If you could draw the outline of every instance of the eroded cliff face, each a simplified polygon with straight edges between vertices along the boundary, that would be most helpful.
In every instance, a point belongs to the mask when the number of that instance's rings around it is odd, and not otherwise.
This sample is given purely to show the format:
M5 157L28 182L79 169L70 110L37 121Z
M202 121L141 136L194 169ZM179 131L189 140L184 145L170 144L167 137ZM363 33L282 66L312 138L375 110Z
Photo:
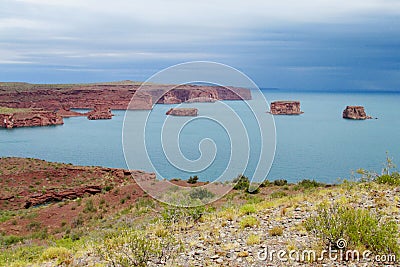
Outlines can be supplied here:
M29 127L36 126L40 126L59 125L63 124L63 119L61 116L54 112L36 109L33 110L8 114L0 114L0 126L4 128Z
M166 112L166 115L179 116L197 116L198 112L198 109L194 108L172 108Z
M131 99L140 86L138 85L131 85L97 84L95 85L78 85L67 88L55 85L50 88L43 86L35 85L35 89L27 90L8 90L0 88L0 106L16 108L41 108L52 111L59 110L64 110L68 111L72 108L91 109L98 105L120 110L131 109L142 109L146 110L151 109L154 103L167 104L178 104L184 102L205 102L219 100L247 100L251 99L251 94L250 90L242 88L234 88L228 89L223 87L213 86L181 85L168 92L170 86L164 85L147 85L142 87L140 91L135 96L134 101L130 104Z
M347 106L343 112L343 118L348 119L359 120L372 119L372 117L367 115L363 106Z
M303 113L300 108L300 102L298 101L275 101L271 103L270 109L270 113L276 115L298 115Z

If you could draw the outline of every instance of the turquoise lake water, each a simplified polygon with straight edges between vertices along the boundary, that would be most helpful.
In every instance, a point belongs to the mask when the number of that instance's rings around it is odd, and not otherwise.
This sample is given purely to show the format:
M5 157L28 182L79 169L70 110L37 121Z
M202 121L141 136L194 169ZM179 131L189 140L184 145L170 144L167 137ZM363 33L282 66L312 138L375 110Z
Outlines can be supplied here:
M298 116L274 116L276 127L276 150L275 159L268 175L268 180L283 179L293 182L306 178L334 184L340 178L349 178L352 170L362 168L380 172L385 161L385 152L389 153L396 163L400 164L400 94L390 93L330 93L267 91L262 91L269 102L276 100L300 100L302 109L305 113ZM72 163L77 165L100 166L127 168L124 157L122 145L122 128L125 111L112 111L115 115L112 120L89 121L85 117L69 118L64 120L65 124L61 126L0 129L0 156L30 157L59 162ZM218 151L211 166L196 174L203 180L213 181L228 165L230 148L229 137L222 127L211 121L199 120L197 122L188 124L182 131L179 142L183 155L192 161L201 156L198 147L199 141L207 137L215 141ZM179 177L187 179L190 173L181 172L172 165L168 165L160 147L161 143L159 133L165 118L165 112L173 105L157 105L154 111L154 116L148 126L150 131L146 138L149 143L149 154L155 166L163 176L168 178ZM346 105L365 105L367 114L379 119L356 121L341 119L342 112ZM258 145L253 145L248 168L244 174L251 174L256 164L259 151ZM206 113L211 116L213 112L220 112L213 108L213 104L194 103L199 109L199 115ZM245 113L245 108L240 101L225 101L237 111ZM247 126L250 137L257 132L257 127L249 122ZM145 115L144 111L128 111L139 117Z

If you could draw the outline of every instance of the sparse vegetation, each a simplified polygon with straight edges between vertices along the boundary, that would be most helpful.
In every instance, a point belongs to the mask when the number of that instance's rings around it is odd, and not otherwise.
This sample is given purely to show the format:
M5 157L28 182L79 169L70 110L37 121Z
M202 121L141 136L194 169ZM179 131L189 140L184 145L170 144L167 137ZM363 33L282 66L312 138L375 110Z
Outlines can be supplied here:
M61 206L58 202L32 208L0 212L0 223L3 229L19 229L22 233L17 235L12 231L0 233L0 266L68 266L78 261L88 265L109 266L154 266L183 266L183 254L189 265L214 266L220 258L228 265L238 263L230 259L241 258L243 265L252 262L260 246L281 245L291 249L303 247L320 250L335 245L338 237L348 240L348 249L370 250L375 253L399 255L399 244L398 223L394 220L400 216L400 197L397 192L397 172L389 168L387 172L362 181L346 181L341 184L328 186L312 180L303 180L296 184L284 182L266 182L257 195L248 194L249 179L243 175L236 178L240 189L234 190L217 202L204 206L200 204L214 197L211 192L202 187L193 187L184 194L179 194L175 191L168 191L168 195L185 203L195 203L201 206L194 208L183 208L168 206L154 200L135 187L124 187L125 177L111 183L115 178L108 171L102 185L113 184L113 190L103 190L97 195L84 195L74 200L65 200ZM25 169L37 168L35 163L48 173L58 166L63 178L59 179L54 175L35 173L36 180L29 184L36 190L35 182L50 176L49 183L60 181L69 188L70 176L63 173L63 165L32 160L24 160ZM49 228L44 213L48 208L69 212ZM88 167L90 175L83 172L76 173L76 179L82 181L96 177L97 170ZM0 170L6 175L21 173L21 168L17 169L13 166L1 165ZM8 194L19 192L8 186ZM25 181L20 180L21 185L28 189ZM332 262L320 262L330 267ZM3 177L3 185L9 181ZM14 201L10 201L5 205L12 205ZM80 187L86 184L75 183Z
M398 240L399 237L398 226L395 221L388 219L377 213L366 209L355 208L335 203L333 204L321 204L317 210L317 215L311 217L305 222L306 229L321 238L327 246L336 248L338 239L345 239L348 243L348 248L353 249L363 247L375 253L393 253L400 256L400 250Z
M288 184L287 180L281 179L277 179L279 180L276 180L272 183L276 186L284 186Z
M294 190L305 189L305 190L309 189L316 188L324 186L324 184L316 181L314 180L304 179L299 182L294 186Z
M250 227L254 227L259 225L259 221L256 217L248 215L244 217L243 217L241 221L240 222L240 227L243 228Z
M393 172L395 173L388 174L384 174L376 178L376 182L382 184L388 184L394 186L400 186L400 174L397 172Z
M252 245L257 245L261 243L261 239L259 235L254 234L250 234L247 239L246 242L246 244L251 246Z
M276 227L271 228L268 232L270 236L282 236L283 234L283 228L278 226L274 226Z
M175 240L171 236L167 235L160 238L151 238L143 231L136 230L131 228L125 229L127 228L116 231L112 231L106 234L102 240L101 245L95 248L97 254L104 260L114 266L121 266L125 267L136 266L140 267L147 266L147 261L157 259L164 260L173 256Z
M205 188L193 188L190 192L189 194L191 198L196 199L203 200L208 199L212 199L215 195L211 192Z

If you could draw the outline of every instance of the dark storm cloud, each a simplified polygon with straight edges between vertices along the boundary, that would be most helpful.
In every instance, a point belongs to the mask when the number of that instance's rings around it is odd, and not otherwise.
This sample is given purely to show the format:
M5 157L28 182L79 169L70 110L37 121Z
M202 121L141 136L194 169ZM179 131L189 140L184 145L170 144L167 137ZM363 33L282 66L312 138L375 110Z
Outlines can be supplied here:
M4 0L0 12L0 81L58 82L83 82L131 79L144 80L161 69L177 63L193 60L211 60L231 65L245 72L261 86L268 87L311 89L365 89L398 90L400 86L400 43L399 24L400 4L394 0L314 1L250 1L239 3L228 1L167 1L156 0L146 1L87 1L22 0L16 1Z

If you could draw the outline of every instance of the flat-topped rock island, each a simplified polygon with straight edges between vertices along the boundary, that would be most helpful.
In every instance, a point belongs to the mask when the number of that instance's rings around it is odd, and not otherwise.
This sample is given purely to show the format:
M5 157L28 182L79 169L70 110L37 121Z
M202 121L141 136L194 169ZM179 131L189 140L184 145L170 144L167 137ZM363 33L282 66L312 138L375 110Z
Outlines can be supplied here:
M342 117L346 119L361 120L372 119L372 117L367 115L363 106L347 106L343 112L343 113Z
M166 112L166 115L179 116L197 116L198 114L198 109L194 108L172 108Z
M275 101L271 103L270 109L270 113L274 115L299 115L303 113L300 108L300 101Z

